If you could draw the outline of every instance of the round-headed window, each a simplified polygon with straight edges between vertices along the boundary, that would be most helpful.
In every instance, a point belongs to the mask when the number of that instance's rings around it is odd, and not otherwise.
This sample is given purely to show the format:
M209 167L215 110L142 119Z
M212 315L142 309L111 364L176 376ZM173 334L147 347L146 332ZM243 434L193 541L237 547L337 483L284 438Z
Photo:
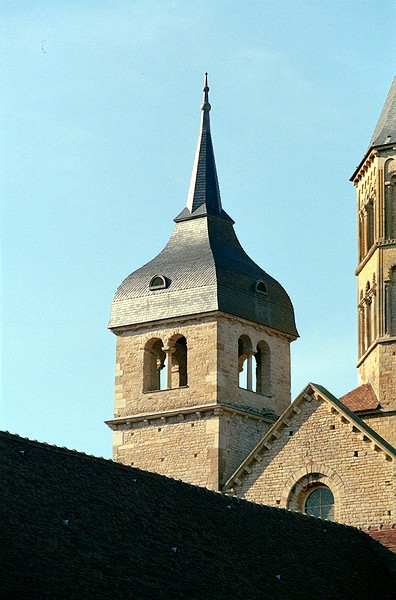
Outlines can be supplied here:
M316 488L308 494L305 500L304 512L310 516L319 517L330 520L334 520L334 497L330 489L325 486L316 487Z

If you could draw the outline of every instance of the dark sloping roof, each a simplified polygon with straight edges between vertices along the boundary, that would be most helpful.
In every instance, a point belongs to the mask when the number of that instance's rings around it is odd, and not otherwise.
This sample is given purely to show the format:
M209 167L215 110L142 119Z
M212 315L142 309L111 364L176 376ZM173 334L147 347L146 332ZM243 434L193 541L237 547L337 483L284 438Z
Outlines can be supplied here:
M187 202L187 208L191 216L199 209L204 209L200 214L207 211L208 209L220 215L222 211L221 201L213 148L210 129L210 120L209 113L211 108L208 97L209 90L206 72L203 93L203 102L201 106L202 111L200 132L198 142Z
M1 518L0 562L2 569L0 584L0 597L14 600L101 599L147 598L151 600L172 598L223 599L275 599L367 600L392 598L391 574L378 544L359 530L279 509L252 504L123 465L1 433L0 438Z
M391 144L395 145L396 141L396 76L395 76L389 91L379 118L372 136L369 146L370 149L387 144Z
M249 258L241 246L234 231L232 219L222 210L210 130L207 80L205 80L201 127L187 205L177 218L172 236L162 252L154 259L128 276L119 287L113 299L109 328L114 328L175 317L186 316L215 311L223 311L270 327L294 337L298 336L292 303L282 286ZM164 277L168 285L162 289L150 290L150 281L157 275ZM262 279L267 293L257 292L256 283Z
M374 410L379 408L379 403L376 395L370 383L359 386L340 398L340 401L351 410L355 412L361 411Z
M392 83L372 136L367 150L363 158L352 174L350 181L354 182L355 178L373 149L383 147L385 148L394 146L396 142L396 76L395 76Z

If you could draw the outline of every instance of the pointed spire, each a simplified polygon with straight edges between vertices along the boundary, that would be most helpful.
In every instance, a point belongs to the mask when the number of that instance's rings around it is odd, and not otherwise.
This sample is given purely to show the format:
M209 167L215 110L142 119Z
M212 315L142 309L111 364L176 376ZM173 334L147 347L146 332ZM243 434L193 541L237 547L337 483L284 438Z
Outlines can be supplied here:
M387 144L396 144L396 78L395 76L389 91L384 105L376 126L372 137L370 141L369 148L376 147Z
M209 115L211 108L208 94L209 90L207 78L207 73L205 73L203 92L203 101L201 107L201 125L196 153L187 202L187 207L191 214L200 209L198 213L203 214L207 212L220 214L222 211L219 187L218 182L212 141L210 129L210 119Z

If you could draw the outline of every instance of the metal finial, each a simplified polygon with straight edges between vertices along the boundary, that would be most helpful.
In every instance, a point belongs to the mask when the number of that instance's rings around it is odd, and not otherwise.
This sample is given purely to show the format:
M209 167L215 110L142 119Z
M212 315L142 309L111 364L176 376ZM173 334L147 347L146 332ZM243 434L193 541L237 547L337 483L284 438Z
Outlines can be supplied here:
M208 94L209 90L208 83L208 74L206 71L204 79L203 96L203 102L201 106L201 110L206 111L208 111L207 112L211 110L211 106L208 99Z

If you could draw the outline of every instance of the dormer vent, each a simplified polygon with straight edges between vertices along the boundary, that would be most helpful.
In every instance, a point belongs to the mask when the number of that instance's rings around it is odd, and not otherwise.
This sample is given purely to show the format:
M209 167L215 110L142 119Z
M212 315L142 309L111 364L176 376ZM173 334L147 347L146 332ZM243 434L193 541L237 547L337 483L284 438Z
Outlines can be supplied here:
M260 280L256 282L255 287L256 291L262 293L267 294L267 288L265 282L262 280Z
M167 280L164 276L160 275L155 275L151 280L149 285L149 289L151 290L166 289L168 285Z

